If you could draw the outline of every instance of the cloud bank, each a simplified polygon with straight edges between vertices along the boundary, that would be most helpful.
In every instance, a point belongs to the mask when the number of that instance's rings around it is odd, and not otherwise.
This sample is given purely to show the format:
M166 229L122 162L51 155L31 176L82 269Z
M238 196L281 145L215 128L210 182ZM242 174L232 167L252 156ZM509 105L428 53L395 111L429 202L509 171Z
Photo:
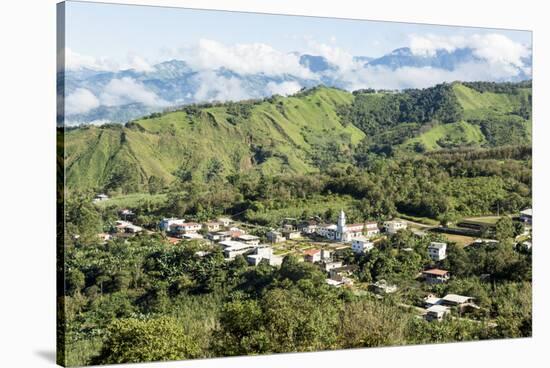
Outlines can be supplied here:
M163 74L156 64L136 54L128 54L124 63L108 58L83 55L70 49L65 50L67 71L91 70L101 72L106 71L114 73L110 80L102 80L92 86L77 80L65 100L65 114L85 114L100 106L113 107L137 103L146 106L157 108L183 103L213 101L235 101L274 95L289 95L297 92L304 86L323 84L353 90L364 88L389 89L422 88L444 82L461 81L511 81L531 77L531 48L498 33L448 36L411 34L408 39L408 53L403 63L368 63L340 47L334 37L326 44L307 38L301 52L283 52L265 43L225 44L209 39L200 39L195 44L180 48L163 50L164 60L176 59L184 62L185 68L178 76L187 75L186 79L174 79L160 82L154 79ZM331 67L312 69L300 63L300 57L305 54L322 57ZM463 57L449 57L453 64L444 68L437 63L425 62L432 59L437 60L442 52L452 53L460 50ZM121 71L131 69L136 73L130 77ZM422 62L406 64L410 58L417 58ZM401 57L398 52L387 54L392 57ZM171 88L169 94L162 88Z

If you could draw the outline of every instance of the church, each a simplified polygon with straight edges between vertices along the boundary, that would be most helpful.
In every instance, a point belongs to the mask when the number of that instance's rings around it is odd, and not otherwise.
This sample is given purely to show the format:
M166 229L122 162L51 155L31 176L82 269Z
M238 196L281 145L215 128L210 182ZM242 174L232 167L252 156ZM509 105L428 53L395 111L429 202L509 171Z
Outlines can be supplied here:
M379 233L378 227L376 222L371 222L351 224L346 224L346 217L345 213L342 209L338 218L338 223L319 227L317 234L332 240L342 242L350 242L355 239L363 237L369 238Z

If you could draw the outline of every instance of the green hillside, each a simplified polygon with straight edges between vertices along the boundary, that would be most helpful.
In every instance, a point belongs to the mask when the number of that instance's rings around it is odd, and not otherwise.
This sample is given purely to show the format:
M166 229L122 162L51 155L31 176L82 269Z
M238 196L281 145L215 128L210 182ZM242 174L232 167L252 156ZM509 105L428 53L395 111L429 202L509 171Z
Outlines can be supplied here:
M322 147L330 142L335 142L344 149L349 150L364 138L364 133L353 125L343 126L336 112L340 106L352 103L353 96L347 92L326 88L318 88L289 98L275 97L266 101L237 104L224 104L168 113L161 116L139 120L125 126L85 127L66 132L66 179L69 187L104 187L115 176L130 176L144 186L152 175L166 182L173 181L175 171L191 173L194 177L204 177L215 167L224 175L255 168L267 173L294 172L310 172L318 170L312 164L312 155L318 147Z
M267 174L315 172L340 163L360 163L370 154L409 154L435 150L469 147L491 147L529 144L531 140L531 83L509 84L476 82L445 84L426 89L398 92L364 90L351 93L333 88L319 87L288 97L276 96L259 101L246 101L186 106L176 111L152 115L121 126L82 127L65 131L66 184L71 188L120 189L125 192L140 192L156 185L165 186L178 177L203 181L252 170Z

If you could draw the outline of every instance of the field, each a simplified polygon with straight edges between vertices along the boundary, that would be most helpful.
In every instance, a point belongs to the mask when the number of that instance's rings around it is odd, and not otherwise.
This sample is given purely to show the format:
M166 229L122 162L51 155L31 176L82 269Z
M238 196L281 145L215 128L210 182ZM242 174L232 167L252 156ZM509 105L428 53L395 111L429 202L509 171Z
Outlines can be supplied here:
M444 233L446 234L441 234L445 237L451 242L454 242L458 245L463 247L468 245L472 243L476 238L468 236L459 235L453 234L448 234Z
M153 205L157 204L161 204L165 202L167 198L167 194L156 194L138 193L129 194L116 196L110 198L104 201L96 202L96 206L102 209L110 209L114 208L118 209L123 208L137 208L149 203Z
M442 145L445 141L448 144L462 145L466 144L479 146L485 142L485 139L479 127L463 121L461 122L437 125L426 132L416 137L405 142L405 146L410 146L416 143L422 143L427 150L431 151L443 148Z

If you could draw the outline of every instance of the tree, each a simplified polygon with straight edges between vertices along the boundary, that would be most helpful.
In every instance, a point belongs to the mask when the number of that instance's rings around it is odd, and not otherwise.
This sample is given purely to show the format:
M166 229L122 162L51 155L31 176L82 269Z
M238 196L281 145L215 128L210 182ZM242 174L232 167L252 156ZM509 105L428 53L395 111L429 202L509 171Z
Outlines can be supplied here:
M500 241L503 241L514 237L514 226L512 221L510 217L506 216L504 216L498 220L495 226L495 231L496 239Z
M92 364L108 364L131 363L165 360L177 360L193 358L199 355L200 350L194 341L187 336L183 328L176 319L169 317L161 317L161 318L141 320L132 318L117 320L110 324L99 355L92 360Z

